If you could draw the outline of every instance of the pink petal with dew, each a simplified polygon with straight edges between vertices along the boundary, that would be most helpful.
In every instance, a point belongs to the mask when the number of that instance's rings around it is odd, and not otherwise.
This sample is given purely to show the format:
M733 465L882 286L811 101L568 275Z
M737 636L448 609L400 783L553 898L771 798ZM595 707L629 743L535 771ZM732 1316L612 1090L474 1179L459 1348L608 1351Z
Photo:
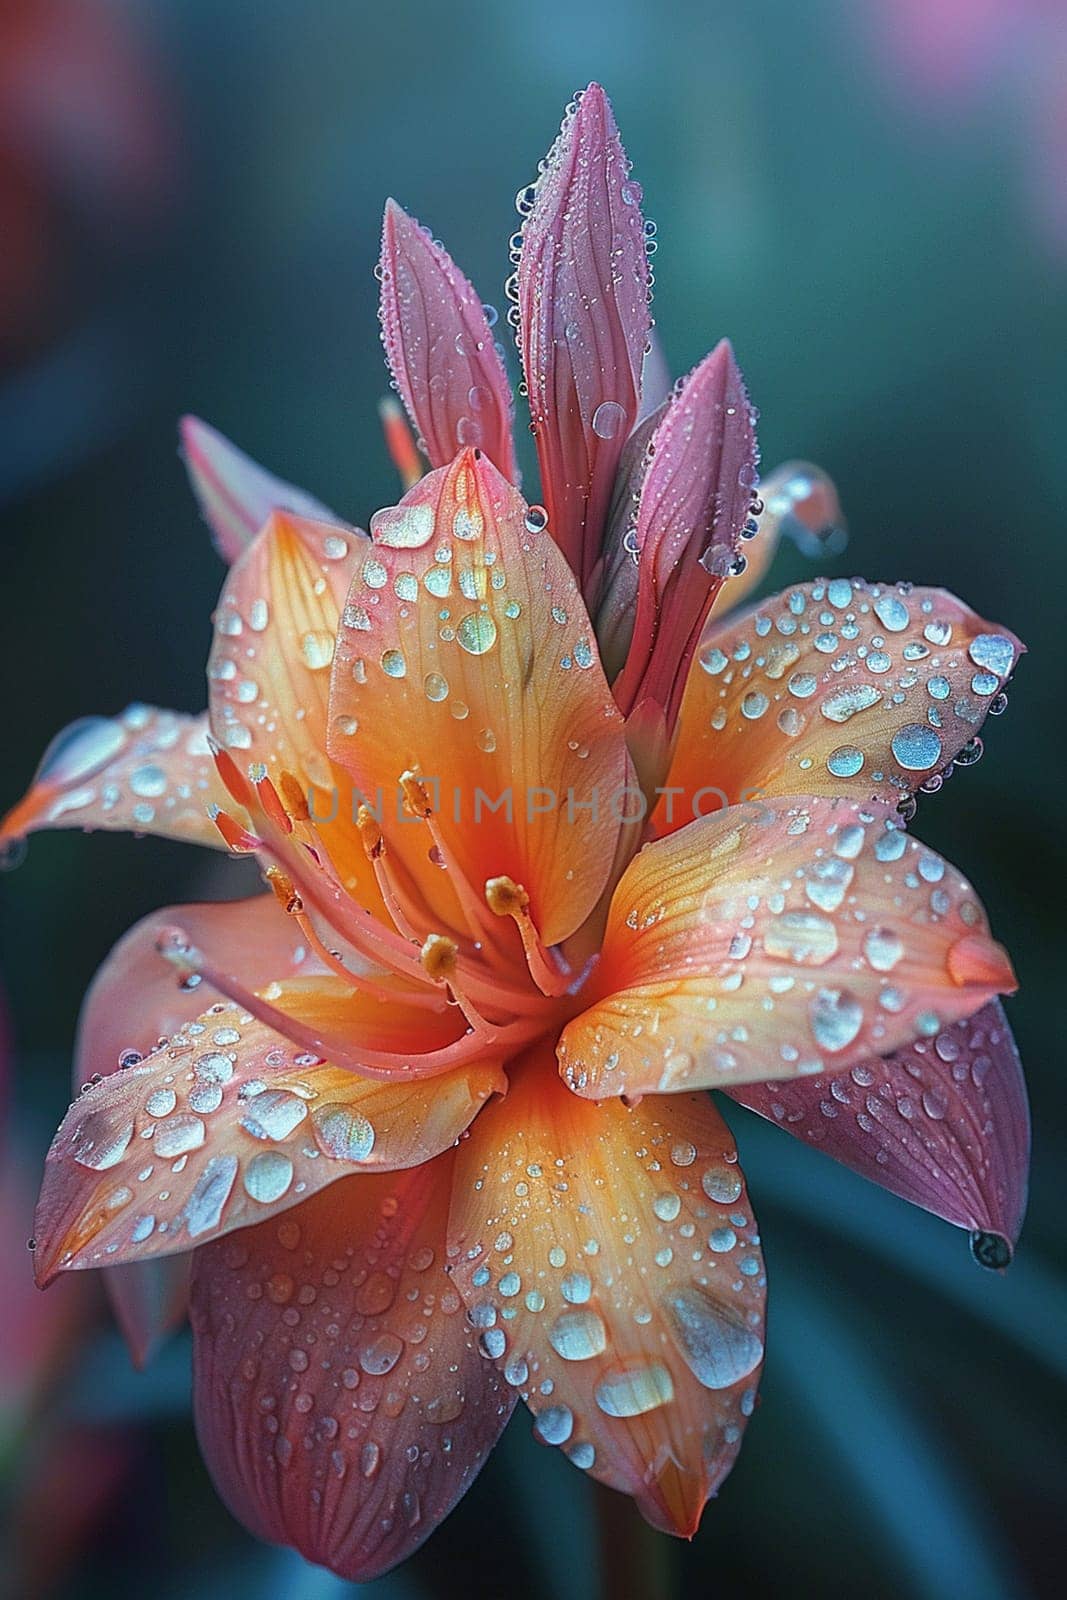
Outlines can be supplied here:
M451 1153L408 1174L348 1178L278 1222L264 1222L196 1252L192 1296L196 1421L202 1448L220 1493L236 1516L262 1539L295 1546L306 1557L349 1579L372 1579L404 1559L425 1540L470 1485L511 1414L515 1393L477 1349L458 1294L447 1274L445 1229L453 1163Z
M481 447L500 471L513 482L518 481L511 434L512 408L510 387L485 308L472 287L443 248L391 199L385 207L380 272L381 286L380 319L389 366L431 467L446 466L463 446Z
M749 1084L729 1091L734 1099L885 1188L972 1233L972 1248L983 1265L1004 1266L1010 1261L1025 1211L1030 1144L1029 1111L1019 1056L1001 1003L994 1000L972 1015L889 1056L856 1063L848 1072L786 1082Z
M528 200L520 196L520 208L528 211L523 227L517 286L523 363L551 531L584 587L599 557L601 530L611 500L616 467L640 407L642 369L650 332L649 275L638 184L634 183L607 98L599 85L591 84L571 107Z
M651 441L651 455L641 490L634 534L638 563L637 599L632 642L625 668L612 689L624 715L648 697L664 708L671 723L684 690L687 667L711 606L736 562L754 498L758 460L753 411L730 344L724 339L691 373L672 400Z

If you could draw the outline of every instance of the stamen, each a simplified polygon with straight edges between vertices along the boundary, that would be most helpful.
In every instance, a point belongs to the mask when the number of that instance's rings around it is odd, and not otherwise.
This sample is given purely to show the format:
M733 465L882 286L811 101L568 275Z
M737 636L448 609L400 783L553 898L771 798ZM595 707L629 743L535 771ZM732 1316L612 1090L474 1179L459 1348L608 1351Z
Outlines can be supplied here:
M355 1059L341 1040L327 1041L314 1030L265 1001L235 978L215 966L180 928L171 928L161 933L156 941L157 952L186 978L196 976L229 998L267 1026L323 1060L354 1071L362 1069L362 1062Z
M474 1032L490 1044L499 1036L500 1029L486 1018L474 1005L457 982L459 970L458 947L454 940L440 934L432 934L424 941L420 956L424 969L432 982L447 988L450 997L459 1008Z
M381 827L372 810L365 803L358 807L356 823L367 858L371 864L380 893L398 933L415 943L420 942L417 931L418 909L410 895L405 893L389 857Z
M409 813L424 822L431 836L439 858L455 891L471 935L481 953L497 966L507 967L506 954L498 949L496 936L491 920L486 917L484 901L457 862L437 822L427 785L411 770L400 774L399 783L405 806Z
M434 983L451 983L457 968L457 946L454 940L439 934L430 934L424 942L420 954L421 962L427 974Z
M276 791L265 774L256 785L248 807L261 825L262 838L256 843L259 851L284 872L294 885L299 885L302 898L313 904L320 915L371 965L387 969L409 979L420 980L421 970L409 940L389 929L356 903L338 878L315 832L306 824L303 830L314 835L315 848L304 842L302 852L297 848L291 820L284 811ZM279 812L289 826L283 826Z
M360 992L388 1003L395 1003L401 998L404 1004L427 1010L441 1010L440 998L420 985L411 984L400 990L377 980L389 975L376 968L373 972L357 972L345 964L339 952L328 947L317 931L290 879L277 867L271 864L265 874L268 883L285 912L293 918L311 949L328 968L344 979Z
M495 916L510 916L518 928L530 974L537 986L546 997L560 996L568 992L573 980L573 972L555 953L546 949L529 914L529 896L525 888L505 874L488 880L485 885L485 901Z
M252 1016L299 1047L329 1063L363 1076L393 1078L400 1074L424 1077L434 1076L484 1054L487 1039L469 1030L449 1045L422 1053L405 1054L373 1049L361 1049L357 1059L343 1039L320 1034L290 1014L274 1006L208 960L179 927L163 931L156 941L157 951L186 978L195 975L240 1006ZM490 1031L489 1042L509 1050L519 1048L533 1036L532 1028L519 1026Z
M379 412L387 448L394 465L398 470L404 491L410 489L423 475L422 464L409 425L401 407L393 397L386 397L379 402Z
M229 849L236 853L251 853L259 850L263 842L252 834L227 813L217 809L212 815L212 819Z

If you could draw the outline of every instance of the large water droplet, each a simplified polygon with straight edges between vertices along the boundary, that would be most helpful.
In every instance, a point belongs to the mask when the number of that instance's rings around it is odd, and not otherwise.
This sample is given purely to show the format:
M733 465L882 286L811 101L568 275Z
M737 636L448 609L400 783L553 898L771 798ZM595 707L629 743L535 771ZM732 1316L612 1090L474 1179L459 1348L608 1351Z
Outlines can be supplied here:
M891 740L892 752L901 767L908 771L925 771L935 766L942 757L943 745L939 734L931 726L915 723L898 730Z
M475 656L485 654L491 649L497 638L497 629L494 620L486 613L477 612L466 615L459 623L456 632L457 641L465 651Z
M87 717L73 723L59 733L47 747L37 770L36 779L51 784L63 785L83 781L95 775L117 755L126 742L127 734L118 719Z
M657 1363L637 1367L612 1369L597 1383L594 1393L597 1405L608 1416L623 1418L638 1416L656 1409L672 1400L674 1395L673 1383L668 1369Z
M602 1320L596 1313L588 1310L576 1310L563 1313L556 1318L549 1330L549 1341L556 1352L564 1359L570 1361L586 1360L602 1353L606 1347L607 1341L606 1329Z
M299 1097L285 1090L272 1090L268 1089L256 1095L248 1101L246 1110L240 1119L241 1126L255 1137L264 1140L281 1140L286 1138L307 1115L307 1104Z
M362 1113L340 1103L326 1103L312 1111L312 1120L318 1141L325 1153L335 1159L359 1162L367 1160L373 1149L375 1141L375 1131L371 1123Z
M286 1193L292 1182L294 1170L292 1160L282 1152L269 1150L257 1153L246 1166L243 1178L243 1185L247 1194L258 1202L266 1204L275 1202Z
M819 1046L832 1053L841 1051L854 1041L863 1026L863 1008L857 997L847 990L826 988L818 991L810 1006L812 1031Z
M763 1358L763 1343L758 1335L718 1307L704 1291L695 1286L671 1291L662 1298L676 1342L689 1367L701 1384L710 1389L723 1389L731 1386L752 1371Z
M573 1429L573 1414L567 1406L560 1405L547 1408L539 1413L534 1423L534 1431L547 1445L561 1445L569 1439Z
M614 439L626 423L626 413L624 407L617 402L609 400L601 403L594 412L591 421L592 430L597 437L606 440Z

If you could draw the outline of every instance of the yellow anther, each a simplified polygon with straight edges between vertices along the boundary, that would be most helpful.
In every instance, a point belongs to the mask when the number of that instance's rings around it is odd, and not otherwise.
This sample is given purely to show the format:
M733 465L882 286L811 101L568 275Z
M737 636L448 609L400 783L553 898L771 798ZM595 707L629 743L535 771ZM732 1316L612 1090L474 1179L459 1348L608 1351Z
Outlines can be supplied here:
M485 899L492 912L499 916L517 916L526 911L529 905L529 895L523 886L518 884L509 876L503 875L485 881Z
M356 822L364 849L368 858L375 861L384 851L384 842L381 828L377 818L369 806L362 804L358 807Z
M399 782L406 808L413 815L425 819L430 817L433 810L427 788L414 772L409 770L400 775Z
M299 896L295 891L291 878L277 866L272 865L267 868L265 875L268 884L278 901L285 910L302 909L302 904Z
M442 983L451 981L456 972L458 947L454 940L439 934L430 934L421 947L420 957L423 968L432 981Z
M310 820L310 813L306 795L299 782L291 771L283 770L279 776L279 787L289 815L295 820L304 821Z

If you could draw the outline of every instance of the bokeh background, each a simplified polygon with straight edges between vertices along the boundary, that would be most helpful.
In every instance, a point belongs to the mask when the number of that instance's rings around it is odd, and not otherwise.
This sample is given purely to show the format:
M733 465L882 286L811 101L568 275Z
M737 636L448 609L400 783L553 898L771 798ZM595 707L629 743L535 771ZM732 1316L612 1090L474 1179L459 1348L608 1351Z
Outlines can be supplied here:
M676 372L729 333L760 409L764 465L797 455L819 461L837 481L853 535L832 570L945 584L1029 641L1006 716L988 730L986 758L921 805L916 830L976 880L1023 981L1009 1011L1029 1070L1036 1133L1031 1211L1016 1263L1002 1279L972 1264L964 1237L737 1112L734 1120L763 1230L773 1293L763 1397L739 1464L692 1546L667 1553L663 1593L1020 1597L1061 1592L1067 1306L1062 1191L1067 1149L1063 1054L1063 740L1067 491L1067 24L1062 0L485 0L337 0L5 0L0 12L0 530L4 587L1 803L17 798L50 734L76 716L145 701L199 710L211 611L222 577L176 458L175 417L194 409L271 467L359 521L397 495L374 415L384 388L372 275L382 199L390 192L442 235L487 299L501 305L515 190L531 176L571 91L595 75L608 86L658 234L656 319ZM0 884L9 1073L0 1208L0 1566L16 1596L335 1597L350 1588L246 1537L219 1505L198 1459L188 1417L187 1343L179 1336L144 1375L133 1374L89 1277L35 1295L25 1248L35 1175L66 1100L78 1001L95 967L128 924L159 903L222 892L215 863L159 841L57 833L34 841L26 864ZM588 1600L605 1586L592 1489L557 1453L537 1448L519 1413L501 1449L437 1539L374 1592L384 1600L508 1596ZM772 586L809 572L799 553L781 552Z

